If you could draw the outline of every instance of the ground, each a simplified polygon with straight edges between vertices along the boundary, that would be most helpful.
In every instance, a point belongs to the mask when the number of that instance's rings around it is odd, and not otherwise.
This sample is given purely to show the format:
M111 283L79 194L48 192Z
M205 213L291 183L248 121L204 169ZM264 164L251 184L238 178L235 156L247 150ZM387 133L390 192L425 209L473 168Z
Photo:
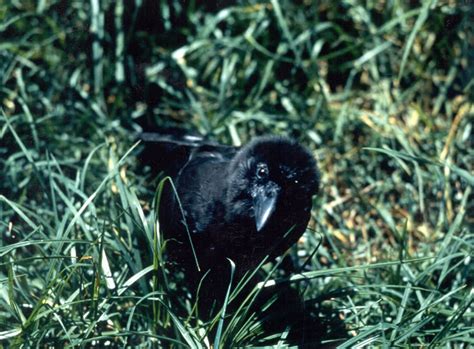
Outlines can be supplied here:
M472 130L474 78L474 6L471 1L374 2L286 1L173 1L134 0L71 2L55 0L0 2L0 347L60 346L223 347L273 345L409 347L468 347L473 344L472 305L473 264L472 201L473 171ZM154 198L160 181L138 162L141 145L136 143L138 132L160 126L184 128L227 144L241 145L260 134L285 134L296 138L314 153L322 173L322 190L315 200L309 229L288 255L298 260L296 271L286 257L280 265L266 264L258 272L280 286L274 297L260 297L268 287L255 287L248 297L233 297L240 289L232 286L227 311L206 322L200 320L180 276L171 274L156 218Z

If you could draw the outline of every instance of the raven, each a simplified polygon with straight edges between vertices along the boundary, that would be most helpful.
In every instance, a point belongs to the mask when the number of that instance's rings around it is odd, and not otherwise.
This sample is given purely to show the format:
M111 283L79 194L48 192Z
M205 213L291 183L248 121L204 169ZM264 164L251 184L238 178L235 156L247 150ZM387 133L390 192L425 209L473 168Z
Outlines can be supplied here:
M276 136L257 137L241 148L225 146L196 137L175 137L157 134L146 133L141 136L148 150L149 161L159 161L161 170L172 178L174 186L166 185L160 202L159 219L163 235L168 242L167 249L170 259L183 269L187 278L196 284L207 271L214 271L208 277L218 290L216 283L228 284L229 258L235 263L237 277L243 276L245 272L258 266L266 256L271 260L282 254L299 239L305 230L310 217L312 198L318 191L320 180L316 162L310 152L291 138Z

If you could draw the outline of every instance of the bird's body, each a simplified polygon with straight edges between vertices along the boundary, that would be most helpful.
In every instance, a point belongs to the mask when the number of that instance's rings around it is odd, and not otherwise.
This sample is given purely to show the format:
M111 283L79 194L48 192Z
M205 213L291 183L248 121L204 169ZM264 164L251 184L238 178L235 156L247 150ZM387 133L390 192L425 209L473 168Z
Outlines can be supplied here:
M305 230L310 217L313 195L318 191L319 177L315 161L310 153L303 147L291 139L283 137L258 137L242 148L238 148L208 144L193 143L187 159L180 169L171 176L177 192L172 191L172 186L166 186L159 209L159 219L165 238L169 241L167 249L171 260L183 268L187 277L197 282L210 269L215 273L210 277L213 282L229 278L220 275L229 269L228 257L235 263L238 277L255 268L267 255L270 260L283 253L298 240Z

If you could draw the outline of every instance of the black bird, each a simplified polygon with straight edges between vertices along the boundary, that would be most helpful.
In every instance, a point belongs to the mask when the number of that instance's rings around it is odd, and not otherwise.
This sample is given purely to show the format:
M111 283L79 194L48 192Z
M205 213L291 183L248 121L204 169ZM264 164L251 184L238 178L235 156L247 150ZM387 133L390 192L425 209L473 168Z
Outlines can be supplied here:
M313 196L317 193L319 185L319 174L315 160L309 151L292 139L278 136L268 136L258 137L241 148L220 145L198 137L174 136L146 133L141 136L147 147L149 161L159 161L163 171L172 177L176 194L170 185L165 186L159 209L160 223L165 239L169 240L167 250L171 260L183 268L187 278L197 283L208 270L214 271L206 277L215 289L219 289L217 282L227 286L229 271L228 257L236 264L236 277L240 277L247 271L255 268L268 255L270 260L282 254L299 239L305 230L310 217ZM221 295L216 290L216 297ZM173 154L178 154L173 160Z

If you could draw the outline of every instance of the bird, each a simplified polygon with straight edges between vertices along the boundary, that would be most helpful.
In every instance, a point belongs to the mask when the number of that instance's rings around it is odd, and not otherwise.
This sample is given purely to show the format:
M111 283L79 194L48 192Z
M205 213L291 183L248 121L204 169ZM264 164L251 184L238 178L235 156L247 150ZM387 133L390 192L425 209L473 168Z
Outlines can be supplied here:
M264 261L270 261L281 255L297 242L306 229L311 215L312 199L319 192L320 176L316 161L310 151L295 140L284 136L257 136L244 146L238 147L223 145L199 136L182 134L144 133L140 136L147 148L147 161L171 178L172 185L165 185L158 209L160 226L167 244L166 248L170 261L182 269L187 279L196 287L205 275L213 292L207 292L206 297L220 297L229 280L229 259L235 264L235 280L241 278L245 273L254 269Z

